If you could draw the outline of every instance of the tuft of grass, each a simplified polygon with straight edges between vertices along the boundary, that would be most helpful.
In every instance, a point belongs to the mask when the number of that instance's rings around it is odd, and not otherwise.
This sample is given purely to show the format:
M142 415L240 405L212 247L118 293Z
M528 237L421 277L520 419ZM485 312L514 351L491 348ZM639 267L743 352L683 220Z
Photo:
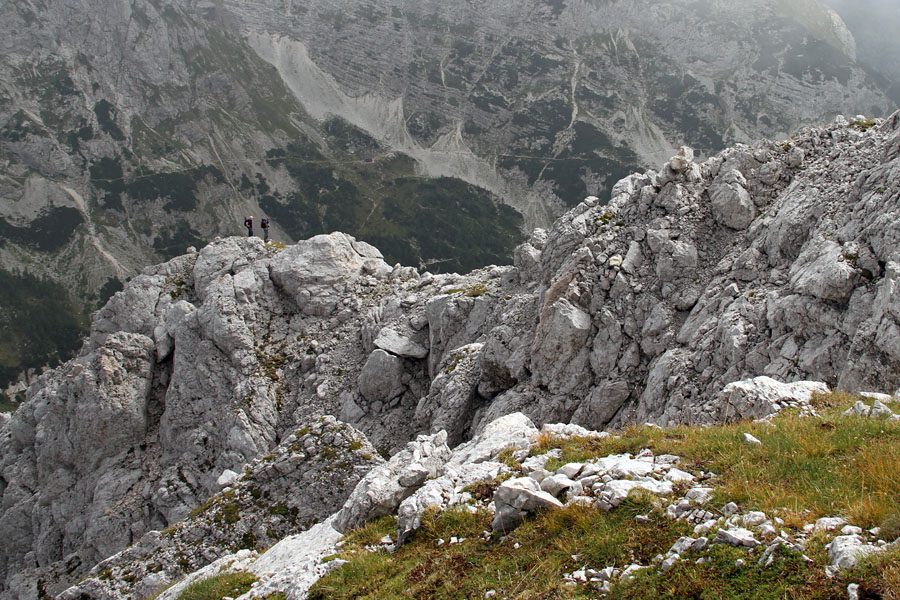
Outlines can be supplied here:
M217 575L191 584L179 595L178 600L220 600L224 597L237 597L249 591L252 584L258 579L255 575L245 572L237 572Z
M187 518L194 518L205 512L212 507L215 502L215 497L212 497L207 500L201 505L191 510Z
M861 561L859 565L846 575L846 579L851 579L860 585L860 598L881 598L885 600L900 600L900 547L889 551L871 555Z
M884 519L880 526L880 537L888 542L892 542L900 538L900 513L892 513Z
M488 290L486 284L482 282L475 284L466 290L465 296L470 297L479 297L486 294Z
M452 288L445 290L441 293L450 295L462 293L467 297L479 297L488 293L488 289L487 284L483 282L479 282L465 288Z
M611 211L607 211L602 215L594 220L597 222L601 222L603 225L607 225L612 222L615 216Z
M504 464L512 470L515 471L520 471L522 467L521 463L513 457L514 449L510 448L506 448L499 453L497 457L497 462Z
M837 580L829 580L821 568L810 568L804 561L799 553L780 548L775 554L773 564L767 568L758 568L745 550L725 545L714 545L704 555L710 558L710 562L698 565L692 560L680 561L669 571L661 573L655 568L639 571L632 581L623 581L613 587L610 597L632 600L651 598L665 599L700 598L725 598L737 600L780 600L784 598L838 598L846 596L846 584ZM747 564L742 567L735 566L738 559L743 559Z
M221 516L225 523L232 524L240 520L240 507L235 503L229 502L223 504L221 508L222 508Z
M464 357L462 353L455 353L452 355L452 359L445 368L443 372L448 375L454 371Z
M864 132L876 125L876 121L873 119L865 119L863 120L856 120L850 123L850 126L858 129Z
M397 519L392 516L383 516L372 521L362 527L349 532L343 539L344 544L343 548L345 552L347 551L354 552L365 547L378 544L384 535L395 535L397 528Z

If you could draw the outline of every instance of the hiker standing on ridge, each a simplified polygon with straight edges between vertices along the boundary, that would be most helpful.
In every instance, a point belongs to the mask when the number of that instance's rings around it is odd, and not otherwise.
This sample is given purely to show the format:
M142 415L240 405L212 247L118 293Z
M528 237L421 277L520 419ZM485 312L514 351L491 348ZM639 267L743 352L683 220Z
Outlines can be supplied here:
M269 219L266 215L262 220L261 222L261 226L264 232L264 242L268 242L269 223Z
M251 237L253 234L253 218L252 216L249 216L245 219L244 224L248 231L248 237Z

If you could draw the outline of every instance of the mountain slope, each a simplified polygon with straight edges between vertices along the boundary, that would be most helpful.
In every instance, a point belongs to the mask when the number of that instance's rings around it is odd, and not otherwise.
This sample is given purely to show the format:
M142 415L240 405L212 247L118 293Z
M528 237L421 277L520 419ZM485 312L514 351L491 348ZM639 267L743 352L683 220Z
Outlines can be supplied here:
M464 4L393 2L376 6L354 0L295 6L292 2L273 5L240 0L226 3L254 48L277 68L289 87L314 115L338 114L371 133L374 137L422 159L427 169L477 178L480 163L496 165L503 176L536 189L537 194L509 200L525 211L531 225L547 225L537 219L587 194L600 195L636 165L658 164L683 142L707 154L735 141L747 142L763 135L786 136L798 126L831 114L850 111L884 115L891 105L873 78L856 66L854 38L836 15L814 0L755 1L748 3L696 2L547 2ZM458 159L448 160L447 144Z
M0 154L2 158L0 225L0 269L61 282L71 295L75 322L108 298L108 293L145 266L221 235L237 233L245 215L271 215L275 239L290 240L340 229L380 242L392 260L459 271L506 259L519 239L521 218L486 191L450 178L421 178L415 162L392 151L342 120L311 120L274 71L230 30L228 16L216 9L177 3L117 2L97 16L93 7L76 1L46 5L11 0L5 4L11 17L2 24L5 48L0 66ZM5 370L40 366L49 358L46 354L37 365L20 355L4 360ZM471 243L472 236L487 241L479 246Z
M376 6L362 0L306 3L116 1L100 14L82 0L48 3L5 0L0 85L0 269L61 282L83 314L93 309L142 267L223 235L237 233L246 214L271 216L276 240L289 241L339 229L380 246L389 261L422 266L435 271L467 270L492 263L507 263L525 228L544 226L588 193L606 197L613 183L634 170L661 162L684 142L706 155L733 142L780 135L837 113L884 115L894 106L879 81L855 63L853 39L842 22L815 0L755 0L751 3L590 1L465 4L391 2ZM39 365L23 355L4 357L5 373ZM69 320L84 320L76 309Z
M383 453L397 452L419 433L441 430L452 447L476 435L497 418L521 410L537 424L570 421L594 428L639 423L707 423L756 417L774 409L780 400L742 401L718 393L730 382L764 374L784 381L815 380L846 389L891 391L900 386L894 289L898 279L900 112L884 122L836 120L830 127L802 130L790 141L735 146L699 164L685 148L656 172L632 175L617 184L608 207L591 197L517 249L515 266L489 267L464 275L419 273L411 267L389 267L375 248L338 232L282 248L251 238L229 237L145 271L116 293L94 319L91 333L78 358L40 377L28 390L28 400L1 428L0 548L7 585L23 594L36 582L55 590L150 530L173 525L221 489L220 476L260 462L301 426L329 413L354 426Z

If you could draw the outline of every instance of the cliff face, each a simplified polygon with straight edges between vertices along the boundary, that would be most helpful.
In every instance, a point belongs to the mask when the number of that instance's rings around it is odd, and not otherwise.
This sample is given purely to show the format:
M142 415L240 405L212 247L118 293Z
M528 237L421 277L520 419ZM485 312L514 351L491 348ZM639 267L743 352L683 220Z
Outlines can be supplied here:
M284 81L313 115L339 114L389 145L419 158L427 171L459 176L504 194L482 163L494 164L502 178L533 192L508 199L537 225L547 226L546 216L590 193L602 196L635 165L657 165L685 142L706 155L736 141L745 142L764 136L781 137L826 114L851 110L881 114L889 104L873 78L855 65L855 39L837 15L817 2L809 0L741 2L557 2L493 3L390 2L371 6L352 0L322 3L259 3L240 0L225 3L258 53L277 68Z
M289 241L340 230L379 246L391 260L450 272L506 261L525 227L545 226L588 193L606 197L613 183L636 168L659 164L684 142L708 154L733 142L780 135L835 113L884 115L893 105L879 84L854 62L853 40L842 23L812 0L723 2L543 2L475 4L327 2L113 2L101 12L79 0L47 4L7 0L0 65L0 235L0 267L61 281L84 308L95 308L143 266L181 254L186 247L236 232L247 214L271 216L274 238ZM40 366L7 360L9 369Z
M895 299L900 181L900 112L884 122L838 120L829 127L803 130L790 140L733 147L699 164L685 148L658 172L631 175L616 184L609 206L589 198L517 249L515 266L491 267L465 274L421 275L411 267L389 266L374 247L337 232L284 247L254 238L223 238L198 251L144 271L111 299L94 320L91 333L78 358L42 376L28 391L28 400L3 426L0 438L2 485L0 540L7 583L22 594L36 582L53 587L152 530L176 523L220 488L220 475L256 463L303 425L329 413L356 427L382 452L397 451L417 433L444 430L451 446L466 440L499 416L521 410L536 423L568 421L596 428L633 422L714 422L757 415L717 394L727 382L765 374L786 381L811 379L846 388L891 391L900 385Z

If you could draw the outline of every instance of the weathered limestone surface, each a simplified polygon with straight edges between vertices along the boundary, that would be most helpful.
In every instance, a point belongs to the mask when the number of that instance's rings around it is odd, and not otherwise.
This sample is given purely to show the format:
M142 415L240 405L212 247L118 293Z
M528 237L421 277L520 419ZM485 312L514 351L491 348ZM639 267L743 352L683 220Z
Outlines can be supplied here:
M374 448L404 463L363 493L370 508L346 511L337 524L350 528L416 495L410 524L423 506L452 498L469 462L493 461L494 446L465 446L468 458L449 472L450 448L488 431L501 438L496 419L522 412L522 422L509 424L523 440L535 433L521 424L572 423L595 429L632 423L708 423L739 418L762 418L787 406L804 407L811 393L829 388L891 392L900 386L900 120L899 114L864 131L842 119L827 127L802 130L790 142L737 146L698 164L684 150L659 173L634 174L616 184L608 206L591 196L544 231L538 229L516 253L516 266L489 267L467 274L434 275L386 265L376 250L343 234L322 235L281 251L256 239L228 238L143 272L103 307L78 358L41 376L27 392L28 400L9 420L0 420L0 562L7 588L28 598L28 581L40 580L56 593L99 561L182 519L219 490L223 472L240 473L320 415L339 415L366 436ZM748 193L757 216L737 230L715 215L712 188L737 184ZM897 419L881 395L859 411ZM406 448L420 434L433 441L429 452ZM615 484L605 492L611 506L631 484ZM555 492L572 488L558 478Z

